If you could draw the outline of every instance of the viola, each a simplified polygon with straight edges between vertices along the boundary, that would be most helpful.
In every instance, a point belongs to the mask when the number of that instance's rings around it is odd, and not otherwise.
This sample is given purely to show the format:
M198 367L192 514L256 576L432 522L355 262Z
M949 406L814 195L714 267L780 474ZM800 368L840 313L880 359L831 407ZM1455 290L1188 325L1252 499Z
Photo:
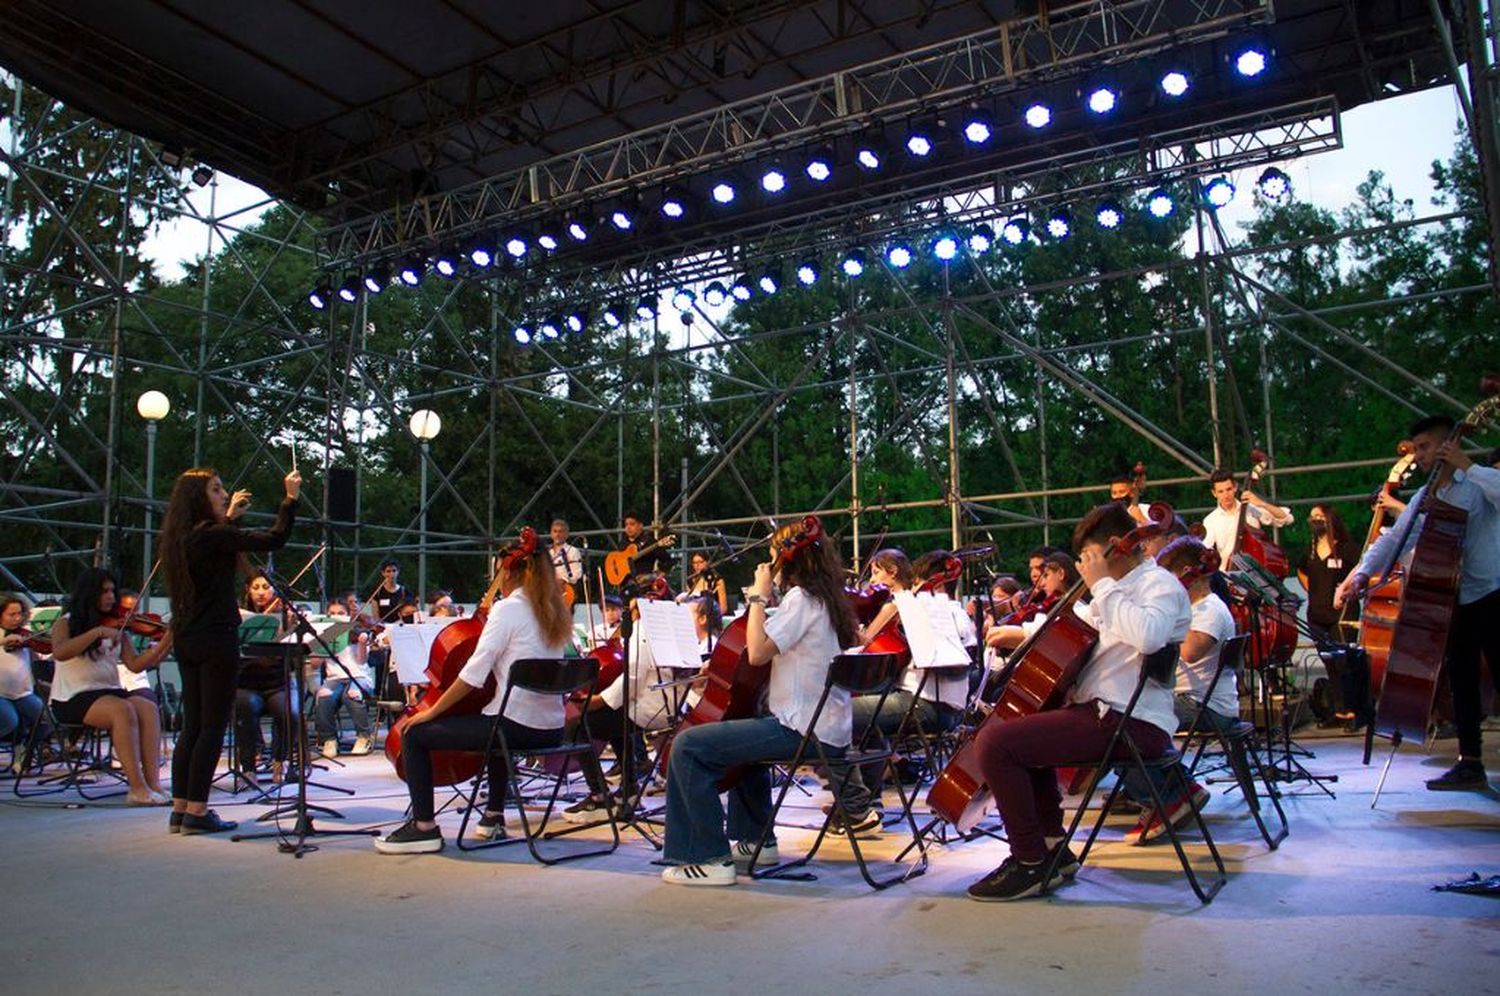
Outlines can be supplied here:
M1007 664L1008 677L996 707L958 747L928 793L927 802L933 813L965 833L977 825L989 805L991 794L979 768L975 738L984 725L1059 707L1088 661L1098 640L1098 632L1071 609L1087 588L1081 577L1058 601L1039 628L1012 653ZM1153 503L1149 508L1150 521L1114 541L1108 555L1123 556L1133 554L1144 541L1166 530L1175 512L1166 503Z
M522 533L520 544L504 558L474 615L449 624L438 634L429 653L429 662L425 673L429 682L420 700L405 710L403 717L430 709L454 683L476 647L487 619L488 610L499 590L503 576L515 557L529 556L535 549L536 536L528 526ZM484 755L472 751L441 750L432 752L434 785L454 785L472 779L484 764ZM444 715L472 715L480 712L493 697L497 686L492 672L482 688L474 689L448 710ZM402 753L402 723L392 724L385 743L385 753L401 780L406 780ZM530 550L526 550L529 533Z
M1374 731L1399 741L1405 735L1420 740L1426 736L1457 602L1468 511L1437 498L1437 493L1450 482L1453 470L1449 464L1436 463L1426 483L1419 514L1408 521L1422 520L1406 577L1400 611L1393 630L1387 665L1377 702ZM1486 375L1481 390L1488 396L1466 414L1450 433L1448 442L1456 442L1500 414L1500 376ZM1393 565L1387 565L1381 580L1386 580ZM1399 551L1405 544L1405 535L1395 548Z

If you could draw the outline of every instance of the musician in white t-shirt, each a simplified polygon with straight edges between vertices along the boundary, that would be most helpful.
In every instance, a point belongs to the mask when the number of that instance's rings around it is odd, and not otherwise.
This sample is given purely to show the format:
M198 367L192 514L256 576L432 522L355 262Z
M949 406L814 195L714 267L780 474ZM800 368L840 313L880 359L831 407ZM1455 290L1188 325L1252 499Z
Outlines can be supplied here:
M696 725L681 732L673 740L667 772L666 819L663 880L671 884L699 886L735 885L737 870L747 870L771 811L771 776L765 762L790 760L811 723L832 659L855 641L856 621L843 591L843 567L833 543L824 539L815 516L793 525L779 529L772 543L773 562L759 565L747 601L746 650L739 667L769 667L769 716ZM852 722L849 696L835 689L829 696L814 731L832 760L841 757L851 742ZM721 805L719 783L730 769L745 767L739 782L729 794L728 819ZM774 837L767 836L756 863L768 867L779 861ZM766 603L771 594L774 575L786 592L775 615L768 619Z
M1217 505L1203 520L1204 542L1218 551L1224 569L1231 569L1230 556L1239 547L1238 534L1242 501L1249 506L1244 509L1246 528L1258 530L1268 527L1285 527L1295 520L1290 508L1271 504L1247 489L1238 495L1233 473L1220 468L1211 474L1209 480Z

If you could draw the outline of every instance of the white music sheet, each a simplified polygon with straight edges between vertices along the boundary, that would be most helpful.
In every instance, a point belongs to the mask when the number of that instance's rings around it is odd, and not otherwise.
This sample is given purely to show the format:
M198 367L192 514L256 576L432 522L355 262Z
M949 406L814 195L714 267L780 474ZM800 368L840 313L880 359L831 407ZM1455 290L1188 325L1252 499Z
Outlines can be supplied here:
M445 617L423 622L387 625L383 633L390 639L391 659L401 684L426 684L428 680L426 674L431 648L439 633L458 619L451 617Z
M653 601L642 599L637 602L640 608L642 632L650 650L653 663L658 668L682 668L695 670L701 666L701 658L691 606L668 601Z
M912 655L911 666L918 668L966 666L970 660L968 652L964 646L950 607L951 601L945 593L915 593L905 591L896 593L895 600L901 623Z

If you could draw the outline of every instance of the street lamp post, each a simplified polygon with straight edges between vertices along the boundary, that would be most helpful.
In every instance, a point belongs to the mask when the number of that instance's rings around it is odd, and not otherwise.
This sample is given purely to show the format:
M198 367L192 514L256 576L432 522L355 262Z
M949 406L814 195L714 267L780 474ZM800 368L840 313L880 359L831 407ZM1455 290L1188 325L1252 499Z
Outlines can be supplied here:
M427 595L427 538L428 526L427 469L430 441L438 436L442 425L440 417L432 410L422 409L413 413L409 423L410 432L421 442L420 492L420 526L418 588L418 597L426 599Z
M143 580L139 599L141 611L150 612L150 585L152 570L152 527L154 494L155 448L158 422L170 412L170 401L161 391L149 390L140 395L137 402L137 413L146 420L147 441L146 452L145 485L146 496L143 565Z

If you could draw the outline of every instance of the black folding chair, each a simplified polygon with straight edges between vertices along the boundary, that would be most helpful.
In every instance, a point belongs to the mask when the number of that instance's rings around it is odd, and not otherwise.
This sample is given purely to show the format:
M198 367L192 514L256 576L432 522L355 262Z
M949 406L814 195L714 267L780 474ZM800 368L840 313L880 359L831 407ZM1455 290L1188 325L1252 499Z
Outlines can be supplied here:
M1223 766L1229 770L1247 803L1250 813L1269 849L1274 851L1289 834L1288 821L1279 799L1280 795L1256 746L1254 725L1236 717L1232 725L1223 731L1206 718L1207 706L1224 675L1237 676L1248 634L1240 634L1224 642L1217 667L1192 723L1186 732L1184 752L1197 741L1188 770L1189 779L1193 778L1206 755L1205 748L1216 742L1223 759ZM1258 777L1279 819L1279 830L1273 835L1264 817L1260 795L1255 784ZM1216 779L1207 779L1209 785Z
M608 847L569 852L553 857L546 856L538 849L538 842L564 836L596 825L571 827L548 833L548 826L574 761L597 764L585 709L571 739L550 747L522 749L523 756L533 758L561 757L562 765L554 777L554 786L540 822L533 826L519 787L517 758L505 736L501 721L514 691L523 690L543 695L556 695L564 701L577 691L591 688L597 678L599 662L592 657L556 659L524 659L513 662L485 752L486 758L498 751L503 759L508 783L508 797L516 806L523 832L522 838L505 837L477 844L466 841L466 829L480 799L480 787L485 784L487 767L482 766L471 785L457 839L460 850L480 850L525 841L532 856L540 863L549 865L615 852L621 841L613 810L607 811L612 840Z
M88 802L127 795L128 783L124 775L113 767L113 747L109 732L84 724L59 723L48 700L38 721L33 724L26 741L24 765L14 774L13 791L18 798L30 798L54 794L71 789ZM43 758L41 732L44 727L54 745L52 756L57 759L52 763L61 770L47 775L48 762ZM23 781L31 776L36 779L33 787L23 790ZM117 786L110 790L95 791L101 786Z
M852 696L879 695L876 711L878 717L887 697L900 680L901 668L895 654L851 654L836 655L830 666L824 688L812 716L787 770L793 773L803 762L816 760L829 774L834 801L809 851L803 857L759 871L755 870L766 837L771 831L791 785L782 784L747 868L754 879L775 878L811 881L817 876L791 871L806 866L817 853L836 819L845 827L851 824L844 806L844 788L854 767L888 761L893 751L885 744L870 746L871 736L880 734L873 722L858 742L852 745L836 765L814 732L831 693L838 688ZM880 890L925 873L928 861L925 845L921 840L904 786L897 785L905 816L920 856L915 861L904 864L895 875L878 880L871 872L855 832L847 835L862 878L874 889Z
M1207 847L1217 875L1205 888L1191 862L1176 828L1172 825L1159 780L1165 782L1169 794L1189 799L1189 780L1181 764L1182 754L1173 748L1158 757L1145 759L1126 726L1148 680L1169 678L1176 663L1179 645L1170 644L1147 659L1130 700L1101 759L1062 764L1057 767L1094 767L1085 792L1064 835L1063 846L1055 849L1049 857L1043 878L1043 893L1048 892L1066 848L1072 839L1096 790L1107 773L1130 767L1139 772L1149 789L1155 809L1173 846L1184 874L1203 905L1209 903L1227 881L1226 867L1198 808L1190 805L1193 819ZM1084 863L1125 781L1124 777L1117 777L1096 819L1078 859L1080 864ZM1119 745L1124 745L1129 756L1123 761L1115 760Z

